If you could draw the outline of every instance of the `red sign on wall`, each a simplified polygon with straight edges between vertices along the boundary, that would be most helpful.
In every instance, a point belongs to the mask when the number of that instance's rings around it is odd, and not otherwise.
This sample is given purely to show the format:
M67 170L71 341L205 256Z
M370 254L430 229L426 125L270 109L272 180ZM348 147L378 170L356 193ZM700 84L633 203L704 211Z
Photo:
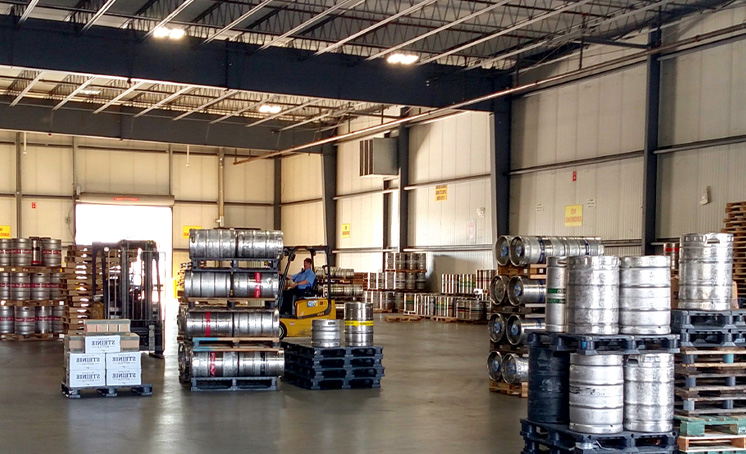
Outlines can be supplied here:
M572 181L575 182L577 181L577 172L575 171L573 171L572 176Z

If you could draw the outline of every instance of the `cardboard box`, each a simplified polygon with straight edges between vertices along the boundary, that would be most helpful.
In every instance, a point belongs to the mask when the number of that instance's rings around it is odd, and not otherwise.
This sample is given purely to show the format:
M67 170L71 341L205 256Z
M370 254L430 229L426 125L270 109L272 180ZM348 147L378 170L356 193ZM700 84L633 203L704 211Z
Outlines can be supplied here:
M65 353L85 353L85 336L79 335L66 335L64 339L64 349Z
M72 371L66 368L66 385L71 388L94 387L102 387L106 386L106 370L102 368L99 370L88 370Z
M86 353L86 336L80 335L66 335L64 342L64 348L66 353ZM139 346L140 340L138 335L133 333L124 333L117 336L120 340L120 352L135 352L139 351ZM97 335L87 336L92 339L100 339L108 336Z
M132 333L125 333L120 336L120 342L121 352L140 352L140 338L138 334Z
M671 294L671 309L678 309L679 293L679 277L675 276L671 278L671 288L670 286Z
M109 353L105 355L106 370L115 370L128 369L141 370L141 352L136 352Z
M118 335L96 335L94 336L85 336L85 353L119 353L121 350L121 337Z
M105 320L84 320L84 331L86 335L99 335L127 333L130 331L130 320L126 319L110 319Z
M71 371L92 370L104 370L106 367L106 354L100 354L70 353L65 353L65 360L66 368Z
M139 368L126 368L122 369L106 370L106 386L137 386L142 384L141 371Z

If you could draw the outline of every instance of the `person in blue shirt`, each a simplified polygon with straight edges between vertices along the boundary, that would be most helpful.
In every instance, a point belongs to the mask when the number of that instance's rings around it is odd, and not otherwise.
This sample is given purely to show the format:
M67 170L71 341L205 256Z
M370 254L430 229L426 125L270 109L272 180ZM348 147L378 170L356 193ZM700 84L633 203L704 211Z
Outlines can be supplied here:
M288 278L286 284L286 289L283 293L283 301L281 311L284 314L293 314L294 302L298 297L306 296L313 287L316 280L316 276L313 269L313 265L310 258L305 258L303 264L303 269L299 272L293 275L292 278Z

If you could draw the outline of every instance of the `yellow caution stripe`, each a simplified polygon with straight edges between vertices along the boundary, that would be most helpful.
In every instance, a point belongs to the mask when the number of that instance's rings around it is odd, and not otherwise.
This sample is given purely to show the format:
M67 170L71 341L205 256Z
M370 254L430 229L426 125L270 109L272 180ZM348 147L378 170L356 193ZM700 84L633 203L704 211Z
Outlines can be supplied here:
M345 321L345 326L373 326L373 321L371 320L367 321L351 320L347 320L349 321Z

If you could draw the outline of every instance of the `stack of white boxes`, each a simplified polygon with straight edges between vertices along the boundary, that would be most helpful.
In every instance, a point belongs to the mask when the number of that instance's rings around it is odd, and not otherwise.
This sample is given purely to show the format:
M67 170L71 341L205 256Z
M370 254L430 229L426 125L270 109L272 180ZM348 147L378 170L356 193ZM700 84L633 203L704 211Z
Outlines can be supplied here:
M103 387L125 387L138 386L142 384L141 357L139 350L139 336L129 332L130 326L130 320L85 320L85 335L66 335L65 340L65 384L70 388Z

